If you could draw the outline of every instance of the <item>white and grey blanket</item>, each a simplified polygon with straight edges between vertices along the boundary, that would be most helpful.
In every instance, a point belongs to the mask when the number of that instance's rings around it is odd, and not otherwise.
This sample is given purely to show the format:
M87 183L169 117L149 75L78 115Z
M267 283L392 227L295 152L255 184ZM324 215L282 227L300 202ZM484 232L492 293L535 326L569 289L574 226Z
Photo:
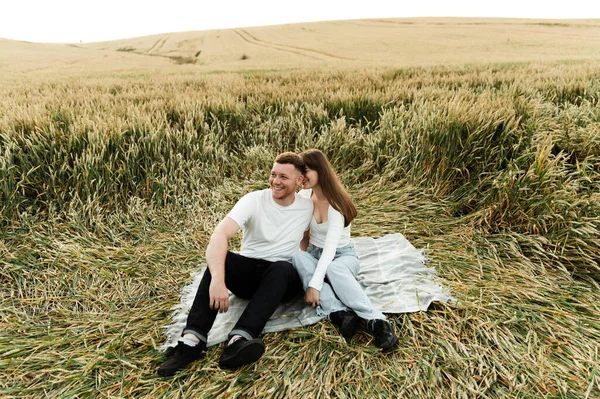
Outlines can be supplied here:
M360 272L357 279L370 299L374 307L385 313L406 313L427 310L432 302L454 302L448 291L442 287L434 269L426 266L427 259L423 250L417 250L400 232L377 238L360 237L351 239L360 261ZM302 296L296 300L279 306L266 325L263 333L269 333L314 324L322 319L313 308L304 303ZM163 350L176 345L186 322L187 316L206 266L192 274L192 279L182 290L180 303L174 306L172 323L165 327L167 341L157 350ZM230 293L230 306L228 312L219 314L208 336L208 346L224 342L248 302Z

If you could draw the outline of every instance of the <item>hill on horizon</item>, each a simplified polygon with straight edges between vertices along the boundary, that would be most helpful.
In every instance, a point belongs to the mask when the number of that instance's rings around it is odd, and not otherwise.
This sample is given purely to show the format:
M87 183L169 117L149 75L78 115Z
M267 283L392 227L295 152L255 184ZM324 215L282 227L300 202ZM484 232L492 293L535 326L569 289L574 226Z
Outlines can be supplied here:
M472 18L396 18L392 19L372 19L303 23L255 27L169 33L112 41L83 44L44 44L0 39L0 74L30 72L116 71L181 68L204 71L268 70L272 69L410 67L516 62L540 62L568 60L594 60L600 58L600 20L551 20Z

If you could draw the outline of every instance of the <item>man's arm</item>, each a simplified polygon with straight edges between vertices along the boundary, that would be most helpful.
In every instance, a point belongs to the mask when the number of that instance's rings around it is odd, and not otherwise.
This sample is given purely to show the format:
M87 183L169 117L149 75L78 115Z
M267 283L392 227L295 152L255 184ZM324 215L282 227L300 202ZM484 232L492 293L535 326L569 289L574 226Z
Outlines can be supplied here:
M239 231L240 227L233 219L226 217L217 226L211 236L206 252L206 261L211 274L211 283L209 289L209 305L211 309L217 310L221 313L226 312L229 307L229 293L225 283L225 261L227 253L229 240Z
M305 252L308 247L310 238L310 230L306 230L304 233L303 238L300 243L300 249Z

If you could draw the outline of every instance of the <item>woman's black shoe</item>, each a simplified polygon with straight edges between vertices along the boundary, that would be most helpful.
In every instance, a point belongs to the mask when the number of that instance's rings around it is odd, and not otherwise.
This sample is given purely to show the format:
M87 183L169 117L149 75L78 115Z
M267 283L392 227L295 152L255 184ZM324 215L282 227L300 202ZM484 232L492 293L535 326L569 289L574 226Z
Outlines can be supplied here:
M391 324L385 320L379 319L375 319L367 321L367 328L368 332L372 334L374 338L376 347L381 348L383 352L389 352L394 348L398 341L398 339Z
M332 323L340 332L345 339L348 344L356 332L359 318L354 311L350 310L341 310L329 314L329 318Z

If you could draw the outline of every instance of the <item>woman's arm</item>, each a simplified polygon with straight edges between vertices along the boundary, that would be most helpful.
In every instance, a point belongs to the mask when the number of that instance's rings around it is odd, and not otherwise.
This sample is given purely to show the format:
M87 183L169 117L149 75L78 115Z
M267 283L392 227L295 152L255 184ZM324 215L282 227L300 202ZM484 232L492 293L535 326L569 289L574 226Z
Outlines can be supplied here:
M330 206L328 213L329 227L327 231L324 247L313 276L308 285L313 288L319 291L321 290L328 266L333 260L344 229L344 217L337 211Z

